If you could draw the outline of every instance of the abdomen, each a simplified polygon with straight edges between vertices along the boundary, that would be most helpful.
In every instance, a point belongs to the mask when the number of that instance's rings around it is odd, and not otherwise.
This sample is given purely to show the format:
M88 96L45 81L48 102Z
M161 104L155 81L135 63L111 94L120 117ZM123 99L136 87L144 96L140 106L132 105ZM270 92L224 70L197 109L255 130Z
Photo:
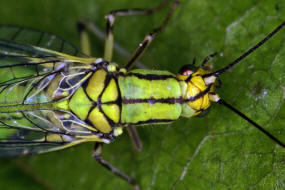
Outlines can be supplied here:
M180 88L179 83L173 74L169 72L165 71L149 70L138 69L130 72L124 75L119 76L118 81L122 100L121 123L126 125L129 124L137 125L146 124L165 123L173 121L179 118L182 110L181 105L182 101Z

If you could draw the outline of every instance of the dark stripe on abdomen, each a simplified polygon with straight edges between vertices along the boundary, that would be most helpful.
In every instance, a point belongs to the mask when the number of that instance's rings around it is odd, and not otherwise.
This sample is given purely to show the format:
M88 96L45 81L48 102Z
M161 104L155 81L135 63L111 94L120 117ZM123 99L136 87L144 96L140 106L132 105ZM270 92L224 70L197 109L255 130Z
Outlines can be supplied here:
M129 77L134 76L140 79L151 80L165 80L170 78L177 79L172 75L164 75L148 74L132 73L128 73L123 75L126 77Z
M127 99L123 98L122 101L123 104L128 104L143 103L147 103L151 104L158 103L162 103L173 104L177 103L181 104L183 103L183 99L181 98L174 98L158 99L153 98L147 99Z
M137 123L128 123L126 124L135 125L141 125L156 124L169 123L174 121L176 120L164 119L148 119L150 120L135 122ZM124 126L124 123L123 124Z

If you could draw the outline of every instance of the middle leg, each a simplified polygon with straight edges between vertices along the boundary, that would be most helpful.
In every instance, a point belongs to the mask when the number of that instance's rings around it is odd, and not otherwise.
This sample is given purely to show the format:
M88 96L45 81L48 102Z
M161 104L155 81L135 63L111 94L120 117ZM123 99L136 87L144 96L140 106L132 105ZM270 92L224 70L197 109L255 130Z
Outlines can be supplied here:
M125 64L124 68L128 71L145 51L155 37L164 30L171 17L173 14L179 3L179 0L174 0L174 1L167 15L160 26L157 28L156 28L151 32L146 35L144 39L139 45L139 46L134 53L127 63Z
M97 161L104 167L108 170L115 174L117 176L124 180L130 184L134 187L134 190L140 190L139 186L138 185L133 178L130 177L121 171L117 168L115 167L105 160L104 159L102 156L102 148L103 144L101 143L95 143L93 156L95 159Z

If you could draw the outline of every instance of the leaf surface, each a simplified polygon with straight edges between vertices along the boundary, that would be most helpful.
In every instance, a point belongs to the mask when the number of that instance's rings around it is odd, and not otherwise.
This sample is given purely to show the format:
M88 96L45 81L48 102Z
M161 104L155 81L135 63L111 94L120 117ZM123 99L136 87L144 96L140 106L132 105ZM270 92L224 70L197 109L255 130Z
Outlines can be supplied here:
M207 116L179 120L170 125L148 126L138 128L144 147L142 152L135 152L126 133L111 144L104 146L103 156L117 167L137 180L143 190L158 189L170 189L174 190L187 189L195 190L208 189L265 189L285 189L284 171L285 151L241 118L220 105L213 105ZM183 0L171 20L165 31L155 39L140 61L150 68L166 70L176 73L183 64L189 64L196 57L198 65L207 55L217 52L221 55L210 61L215 70L228 64L263 38L284 20L285 2L281 0L248 0L238 1L218 0L214 1L208 0ZM285 31L284 29L272 39L240 64L221 76L222 88L218 90L220 96L285 142L285 106L284 102L285 68ZM93 144L85 144L70 149L42 155L30 156L14 160L0 160L0 188L8 190L19 189L46 189L50 190L73 189L79 190L92 189L132 189L132 187L103 168L91 158ZM104 15L115 9L138 7L154 7L159 2L132 0L91 0L83 1L69 0L31 1L1 0L0 15L1 23L33 27L41 30L55 33L79 46L79 40L76 30L76 22L83 18L87 18L104 31L105 24ZM151 16L141 16L117 19L115 27L115 40L129 52L132 53L147 33L160 24L167 9ZM103 55L103 42L96 37L92 37L93 56L99 57ZM114 60L122 66L128 59L115 52Z

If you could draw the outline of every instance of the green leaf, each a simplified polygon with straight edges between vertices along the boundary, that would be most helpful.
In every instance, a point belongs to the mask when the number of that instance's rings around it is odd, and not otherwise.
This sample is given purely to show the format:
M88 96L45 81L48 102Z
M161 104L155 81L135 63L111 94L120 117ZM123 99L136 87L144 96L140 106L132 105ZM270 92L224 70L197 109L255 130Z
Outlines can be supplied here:
M187 120L183 118L169 125L138 127L144 147L142 152L135 152L126 133L118 138L111 144L104 147L103 157L137 180L142 189L170 189L174 190L187 189L285 189L285 184L285 150L264 135L241 118L220 105L213 105L209 114L204 117L198 117ZM285 2L281 0L245 0L241 1L227 0L209 0L189 1L183 0L164 32L155 39L140 61L152 69L169 70L176 73L182 65L191 63L196 56L198 64L209 54L217 52L221 55L211 61L215 70L228 64L264 37L285 19ZM284 102L285 68L285 46L284 41L285 29L230 71L221 76L223 87L217 91L221 97L285 142L285 106ZM0 160L0 188L5 190L22 189L46 189L50 190L73 189L132 189L131 186L103 168L91 158L92 144L85 144L66 150L42 155L30 156L14 160ZM115 9L138 7L153 7L159 3L149 0L88 0L84 1L68 0L32 1L0 0L0 13L1 23L15 24L32 27L57 34L78 45L79 45L75 22L86 17L104 31L105 25L104 15ZM118 43L132 53L145 35L161 23L167 10L163 10L155 15L117 18L115 28L115 38ZM92 37L93 55L99 57L103 55L103 42L97 38ZM116 53L114 60L122 66L128 59Z

